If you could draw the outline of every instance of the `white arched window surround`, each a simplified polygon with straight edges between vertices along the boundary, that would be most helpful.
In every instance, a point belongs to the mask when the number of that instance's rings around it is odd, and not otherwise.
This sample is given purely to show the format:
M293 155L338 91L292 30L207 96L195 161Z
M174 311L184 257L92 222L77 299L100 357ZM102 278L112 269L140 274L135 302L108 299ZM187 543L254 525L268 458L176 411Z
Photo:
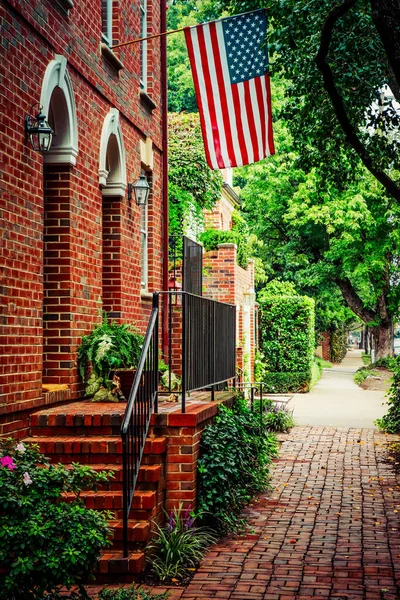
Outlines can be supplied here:
M49 121L54 129L55 133L50 151L44 155L44 163L67 164L75 165L78 152L78 134L76 110L72 83L67 70L67 58L61 55L55 55L55 57L48 65L46 69L42 85L40 101L42 108L42 112L47 116Z
M119 118L119 112L116 108L111 108L104 121L101 135L99 163L99 184L102 188L102 192L104 196L124 196L127 186L126 163L126 156L121 128Z

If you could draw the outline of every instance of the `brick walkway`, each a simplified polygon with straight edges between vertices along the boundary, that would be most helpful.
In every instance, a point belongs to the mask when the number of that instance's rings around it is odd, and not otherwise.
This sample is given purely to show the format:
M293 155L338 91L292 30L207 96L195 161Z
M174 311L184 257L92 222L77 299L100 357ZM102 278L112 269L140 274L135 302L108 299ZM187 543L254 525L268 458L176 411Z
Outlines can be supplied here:
M357 429L313 427L297 427L284 439L272 478L272 491L263 495L246 510L250 528L247 536L217 544L206 556L201 567L186 590L173 592L173 598L184 600L226 599L233 600L305 600L319 597L340 600L400 600L400 475L395 475L391 462L385 462L388 442L398 438L384 436L371 429Z

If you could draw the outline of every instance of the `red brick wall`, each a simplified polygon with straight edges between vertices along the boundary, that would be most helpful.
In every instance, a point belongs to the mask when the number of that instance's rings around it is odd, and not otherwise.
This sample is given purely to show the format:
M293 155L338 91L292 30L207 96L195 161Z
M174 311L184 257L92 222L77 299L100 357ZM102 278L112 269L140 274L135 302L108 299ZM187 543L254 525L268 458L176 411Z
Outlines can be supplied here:
M158 40L148 43L148 91L157 108L152 112L139 99L140 53L130 47L115 52L125 67L118 72L101 54L101 2L76 0L68 15L54 1L38 0L34 3L18 0L0 0L0 16L2 20L0 66L2 110L0 116L2 135L0 147L3 180L0 199L0 216L3 242L0 249L0 260L3 268L0 286L0 435L14 431L24 435L28 410L48 402L80 397L82 390L76 367L77 348L83 335L100 321L102 308L120 313L122 320L135 323L144 331L152 304L140 296L139 209L128 197L103 199L98 176L101 132L105 117L113 106L118 109L125 149L127 179L134 182L140 171L140 141L150 136L153 142L154 164L149 212L149 291L161 288L162 254L161 162L160 57ZM44 168L41 154L32 150L24 139L24 118L33 103L39 101L46 67L56 54L65 56L75 98L79 147L76 165L64 166L49 165ZM113 34L121 41L137 37L140 30L139 0L120 0L114 4L118 11ZM157 32L160 26L159 3L149 6L149 34ZM43 396L42 382L69 385L69 393ZM110 266L114 271L110 280Z

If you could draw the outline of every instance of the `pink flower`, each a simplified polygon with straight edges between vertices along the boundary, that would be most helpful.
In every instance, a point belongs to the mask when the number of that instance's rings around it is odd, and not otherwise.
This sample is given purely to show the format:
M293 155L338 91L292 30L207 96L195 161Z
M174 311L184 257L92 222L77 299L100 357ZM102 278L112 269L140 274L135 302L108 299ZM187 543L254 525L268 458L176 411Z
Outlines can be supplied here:
M16 447L16 450L21 453L25 453L26 450L24 444L22 443L18 443Z
M2 458L1 456L0 462L1 466L9 469L10 470L14 470L16 467L16 465L13 458L9 456L3 456Z
M27 487L28 486L32 484L32 480L29 475L28 472L25 472L23 478L24 483Z

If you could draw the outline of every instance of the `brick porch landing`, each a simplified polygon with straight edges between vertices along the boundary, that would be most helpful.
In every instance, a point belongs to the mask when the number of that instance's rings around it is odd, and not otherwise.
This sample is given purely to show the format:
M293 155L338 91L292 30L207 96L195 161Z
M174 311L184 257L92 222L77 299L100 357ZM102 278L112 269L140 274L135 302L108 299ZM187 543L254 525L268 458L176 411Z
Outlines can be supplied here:
M192 393L186 404L186 411L183 415L177 402L159 401L159 412L152 417L129 519L128 535L130 551L128 558L122 557L122 525L123 511L122 480L122 443L120 435L120 428L127 403L94 403L90 401L79 401L40 410L30 416L30 436L24 442L38 444L41 451L54 463L70 464L76 462L87 464L98 470L114 471L114 478L101 486L98 492L84 491L80 495L88 508L100 510L110 509L114 514L110 525L113 531L113 546L101 556L96 581L131 581L145 566L144 550L155 522L163 522L164 510L169 511L181 503L184 507L196 505L197 461L202 430L217 414L219 403L230 404L234 401L234 391L215 392L215 401L210 403L210 392Z

